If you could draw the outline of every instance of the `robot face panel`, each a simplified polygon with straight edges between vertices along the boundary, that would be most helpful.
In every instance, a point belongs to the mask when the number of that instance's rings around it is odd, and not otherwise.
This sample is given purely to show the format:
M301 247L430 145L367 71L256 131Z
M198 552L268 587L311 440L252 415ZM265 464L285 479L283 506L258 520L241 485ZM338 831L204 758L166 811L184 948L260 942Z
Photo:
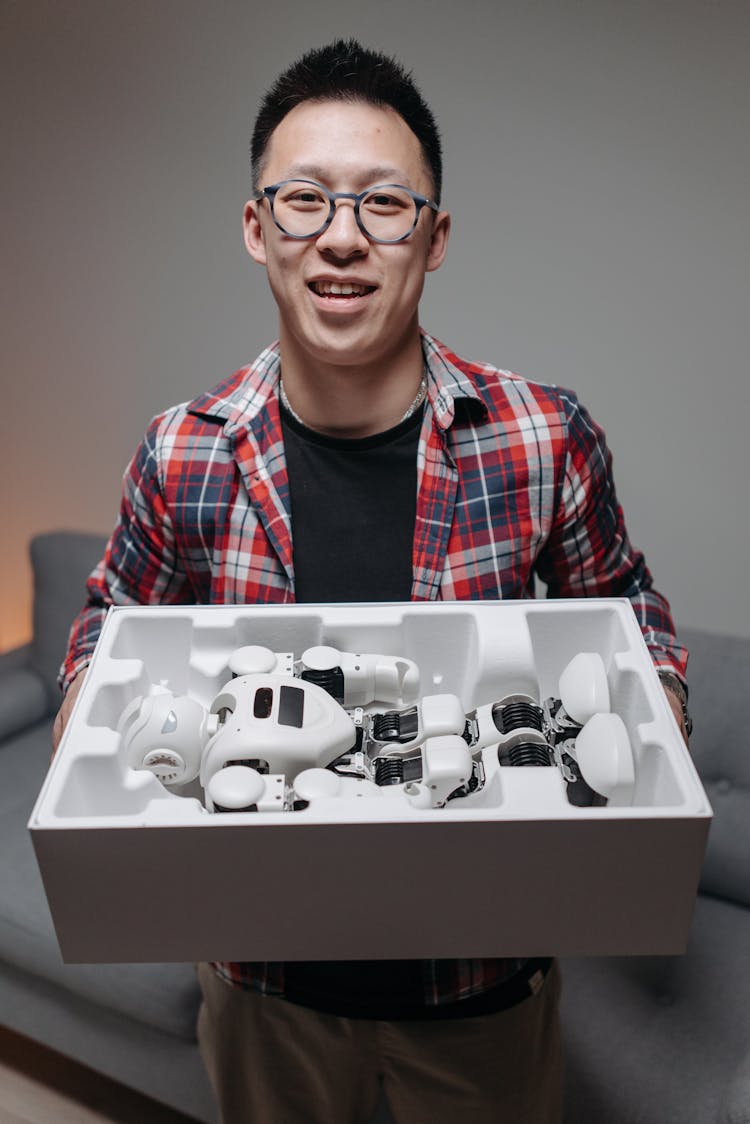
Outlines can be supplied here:
M264 760L271 763L273 771L292 777L304 769L326 766L353 747L356 740L356 729L351 716L324 690L316 684L278 674L252 675L239 676L227 683L213 701L210 711L219 717L219 728L206 746L201 769L201 784L205 787L211 777L229 761Z
M302 728L304 724L305 696L305 690L300 687L283 685L278 688L278 704L276 712L276 720L279 725L297 728ZM256 688L253 704L253 717L257 719L265 719L273 717L275 693L273 688L268 686L260 686Z

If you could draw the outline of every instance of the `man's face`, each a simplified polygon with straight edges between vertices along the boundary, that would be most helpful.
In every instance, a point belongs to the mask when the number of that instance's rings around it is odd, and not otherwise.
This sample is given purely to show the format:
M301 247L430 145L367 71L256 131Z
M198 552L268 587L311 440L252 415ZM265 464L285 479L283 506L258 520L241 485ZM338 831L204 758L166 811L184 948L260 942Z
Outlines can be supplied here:
M397 361L400 353L412 345L418 329L417 310L426 272L438 268L444 258L450 222L448 215L423 208L414 232L406 241L394 244L371 243L357 226L351 201L339 201L333 222L321 235L303 242L289 238L274 225L268 200L247 202L245 209L245 242L253 259L266 266L272 291L279 308L282 346L301 360L352 367ZM418 140L396 111L356 102L321 101L304 103L291 110L270 137L260 187L295 178L315 180L331 190L358 193L375 184L401 184L429 198L433 189ZM336 295L330 293L330 282L355 286L354 292Z

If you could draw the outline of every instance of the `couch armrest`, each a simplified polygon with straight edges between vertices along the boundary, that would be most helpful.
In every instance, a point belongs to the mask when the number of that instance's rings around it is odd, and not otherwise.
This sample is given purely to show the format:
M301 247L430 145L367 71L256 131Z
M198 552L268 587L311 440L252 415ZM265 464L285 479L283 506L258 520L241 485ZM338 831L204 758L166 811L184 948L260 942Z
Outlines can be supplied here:
M750 1124L750 1044L744 1056L740 1061L723 1099L719 1116L719 1124Z
M66 652L71 625L86 601L86 579L101 558L107 541L103 536L81 532L59 531L34 536L30 546L34 583L32 662L47 687L49 705L56 708L59 703L60 694L57 684L58 672Z
M29 667L17 666L9 669L2 668L0 679L0 741L4 740L47 717L50 713L49 697L42 679L36 671Z

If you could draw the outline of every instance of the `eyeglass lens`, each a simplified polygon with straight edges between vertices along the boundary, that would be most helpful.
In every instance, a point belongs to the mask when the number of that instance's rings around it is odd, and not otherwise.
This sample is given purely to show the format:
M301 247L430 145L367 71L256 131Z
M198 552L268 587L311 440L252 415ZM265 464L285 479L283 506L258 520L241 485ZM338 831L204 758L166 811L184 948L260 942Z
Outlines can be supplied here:
M408 234L414 226L417 214L417 205L409 193L399 187L389 185L384 187L375 187L361 200L359 210L360 220L366 232L374 238L389 241L401 238ZM275 219L286 233L304 237L310 236L320 231L327 221L330 210L330 200L322 190L313 184L300 181L292 181L281 186L273 198L273 211Z

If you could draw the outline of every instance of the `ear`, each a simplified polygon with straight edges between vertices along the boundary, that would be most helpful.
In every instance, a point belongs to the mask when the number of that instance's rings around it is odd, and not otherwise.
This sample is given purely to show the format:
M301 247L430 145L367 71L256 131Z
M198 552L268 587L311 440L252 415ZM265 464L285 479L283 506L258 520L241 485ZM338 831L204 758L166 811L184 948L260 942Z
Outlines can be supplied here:
M430 242L428 249L425 267L427 272L433 271L439 268L442 264L446 254L451 224L451 215L446 211L441 211L434 215Z
M260 214L260 201L251 200L246 202L243 213L243 229L245 246L253 260L262 265L266 265L267 259L263 232Z

